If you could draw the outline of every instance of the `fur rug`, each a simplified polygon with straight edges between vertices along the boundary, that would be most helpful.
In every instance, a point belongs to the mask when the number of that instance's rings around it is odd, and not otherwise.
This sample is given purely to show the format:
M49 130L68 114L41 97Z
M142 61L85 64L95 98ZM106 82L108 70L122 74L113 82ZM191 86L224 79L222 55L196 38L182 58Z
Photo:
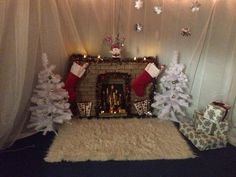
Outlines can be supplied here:
M155 119L95 119L89 120L85 119L73 120L71 124L64 124L60 129L51 146L45 159L45 161L49 162L72 161L84 161L91 160L95 161L118 160L142 160L165 159L179 159L194 158L195 156L172 122Z

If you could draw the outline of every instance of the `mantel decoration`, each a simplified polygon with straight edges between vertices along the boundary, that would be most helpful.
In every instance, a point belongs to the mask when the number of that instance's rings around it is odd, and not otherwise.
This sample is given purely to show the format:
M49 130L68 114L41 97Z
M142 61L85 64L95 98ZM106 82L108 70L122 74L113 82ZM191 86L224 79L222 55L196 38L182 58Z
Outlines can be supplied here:
M69 59L72 65L73 62L78 61L84 63L118 63L122 64L123 63L154 63L158 65L157 60L158 62L158 57L149 56L141 57L132 57L134 58L126 57L115 58L107 57L103 57L99 55L98 56L94 56L79 54L72 54Z
M105 37L104 41L110 48L110 53L111 53L113 58L120 58L121 56L121 50L123 46L124 48L124 45L125 37L120 38L119 32L113 41L113 38L110 36Z

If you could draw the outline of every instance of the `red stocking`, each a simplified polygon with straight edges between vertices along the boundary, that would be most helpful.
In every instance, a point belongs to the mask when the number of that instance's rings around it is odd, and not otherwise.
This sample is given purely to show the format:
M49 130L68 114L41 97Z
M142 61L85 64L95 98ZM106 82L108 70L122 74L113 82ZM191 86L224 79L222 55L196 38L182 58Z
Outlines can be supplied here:
M73 64L69 73L67 76L65 83L65 87L64 88L68 91L69 97L69 101L71 110L74 116L78 114L78 109L76 101L76 87L78 82L84 73L86 68L88 65L87 63L82 66L75 62L73 62Z
M143 72L131 81L131 86L137 96L142 97L144 95L144 91L146 87L151 81L151 80L159 75L160 71L160 69L158 69L154 63L149 63L145 68Z

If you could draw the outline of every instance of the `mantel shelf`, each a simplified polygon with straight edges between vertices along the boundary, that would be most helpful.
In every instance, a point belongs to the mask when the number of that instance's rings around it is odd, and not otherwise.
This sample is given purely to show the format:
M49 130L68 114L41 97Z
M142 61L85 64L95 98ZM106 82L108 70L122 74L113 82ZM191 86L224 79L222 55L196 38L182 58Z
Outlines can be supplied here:
M147 57L136 57L132 58L126 57L116 58L110 57L92 56L87 56L79 54L72 54L70 57L70 61L88 62L89 63L93 62L94 63L121 63L119 64L126 63L153 63L158 64L158 57L149 56Z

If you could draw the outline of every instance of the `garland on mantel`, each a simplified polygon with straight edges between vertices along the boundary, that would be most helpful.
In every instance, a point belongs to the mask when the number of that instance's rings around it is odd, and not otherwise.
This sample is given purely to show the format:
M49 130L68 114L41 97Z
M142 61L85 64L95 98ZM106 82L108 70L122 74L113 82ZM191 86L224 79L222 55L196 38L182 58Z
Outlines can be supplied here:
M76 61L84 62L93 63L121 63L119 64L126 63L154 63L158 65L158 57L154 57L150 56L146 57L136 57L130 58L126 57L124 58L120 57L122 58L103 57L99 55L98 56L94 56L78 54L73 54L70 56L70 60L71 62Z

